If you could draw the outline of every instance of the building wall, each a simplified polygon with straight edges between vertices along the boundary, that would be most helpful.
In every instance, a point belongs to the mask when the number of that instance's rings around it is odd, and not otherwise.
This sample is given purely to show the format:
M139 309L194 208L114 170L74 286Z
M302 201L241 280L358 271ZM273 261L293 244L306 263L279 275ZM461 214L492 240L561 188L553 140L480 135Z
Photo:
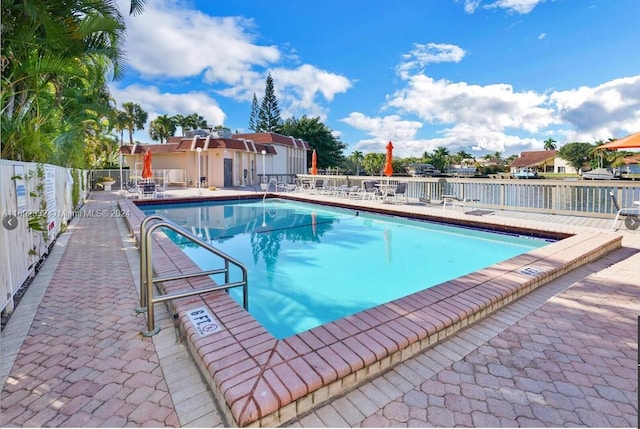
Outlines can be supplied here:
M576 174L578 173L567 161L562 158L558 157L554 157L554 173Z
M200 154L200 175L198 175L198 153L194 150L179 151L167 153L153 153L152 158L152 170L179 170L184 171L184 176L188 186L197 187L199 177L206 177L204 185L209 186L224 187L225 181L224 160L229 158L232 162L232 186L255 185L259 183L259 177L265 174L270 177L277 176L288 176L307 173L307 161L308 151L303 148L293 147L287 144L276 143L259 143L257 148L247 138L244 143L249 150L219 147L203 150ZM144 154L125 154L126 165L130 167L132 176L141 176ZM267 153L264 157L260 151L256 153L254 149L261 149L261 144L272 146L276 153ZM190 147L195 147L195 139Z

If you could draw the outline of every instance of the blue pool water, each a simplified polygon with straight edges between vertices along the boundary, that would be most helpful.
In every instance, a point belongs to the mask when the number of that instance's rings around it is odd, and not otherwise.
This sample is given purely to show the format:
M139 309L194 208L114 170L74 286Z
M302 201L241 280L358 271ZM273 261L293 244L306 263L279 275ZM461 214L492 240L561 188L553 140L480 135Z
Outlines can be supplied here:
M488 232L433 223L282 200L246 200L235 201L156 205L140 207L145 213L163 215L244 264L248 269L249 312L277 338L283 338L478 270L547 244L546 240ZM220 261L212 259L212 254L167 230L168 235L203 269L220 268ZM242 304L242 291L238 287L229 293ZM240 279L239 270L234 275L233 282Z

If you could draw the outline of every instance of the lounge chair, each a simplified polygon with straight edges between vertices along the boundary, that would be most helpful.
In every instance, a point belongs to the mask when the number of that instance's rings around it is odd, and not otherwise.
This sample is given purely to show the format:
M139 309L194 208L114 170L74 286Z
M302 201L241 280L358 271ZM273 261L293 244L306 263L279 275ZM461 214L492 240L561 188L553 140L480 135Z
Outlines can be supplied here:
M278 192L292 192L296 191L297 187L295 184L282 183L278 183L280 184L277 184L276 189Z
M397 198L401 196L405 203L408 203L408 198L406 194L407 188L407 182L399 182L394 189L389 189L386 196L388 197L392 197L395 203L397 203L399 199Z
M448 204L454 208L457 206L464 207L469 203L473 202L477 202L480 200L474 199L460 198L455 195L442 194L443 206L443 210L445 210Z
M357 186L351 186L343 185L340 189L336 194L336 196L346 198L351 198L355 196L357 196L361 197L363 192L361 188Z
M617 230L618 222L621 216L626 218L624 223L627 228L633 230L637 229L640 225L640 206L636 207L621 208L615 195L612 191L609 192L612 203L616 211L616 215L614 219L612 225L610 229Z

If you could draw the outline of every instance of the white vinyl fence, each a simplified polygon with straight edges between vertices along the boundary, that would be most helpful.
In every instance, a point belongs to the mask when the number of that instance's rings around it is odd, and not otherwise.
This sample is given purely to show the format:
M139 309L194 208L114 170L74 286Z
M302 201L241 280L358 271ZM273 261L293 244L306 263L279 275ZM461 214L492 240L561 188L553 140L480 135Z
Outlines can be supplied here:
M0 160L0 212L2 223L0 227L0 310L9 312L13 311L13 298L15 294L28 278L36 272L40 264L48 254L52 244L64 226L66 226L88 194L87 172L80 170L74 170L58 166L4 160ZM74 207L73 194L75 182L77 202Z

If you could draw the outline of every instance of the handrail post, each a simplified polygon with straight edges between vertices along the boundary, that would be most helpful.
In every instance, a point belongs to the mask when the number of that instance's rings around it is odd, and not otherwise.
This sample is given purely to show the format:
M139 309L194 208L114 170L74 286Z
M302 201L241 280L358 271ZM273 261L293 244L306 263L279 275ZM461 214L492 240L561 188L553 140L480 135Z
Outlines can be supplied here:
M152 336L159 332L159 328L155 328L155 317L154 306L152 302L153 292L153 280L152 257L152 253L150 248L151 244L151 232L156 228L163 225L159 223L152 226L146 233L144 239L147 250L145 256L145 265L147 266L145 284L145 296L146 300L145 304L147 313L147 331L142 332L144 336Z
M263 195L263 203L266 199L266 196L269 190L269 187L272 182L274 182L275 186L274 184L275 188L274 191L277 192L277 186L278 182L277 179L273 178L268 182Z
M246 269L247 268L243 266L239 267L241 268L243 275L243 284L244 282L243 291L243 300L244 308L247 312L249 310L249 306L248 287L248 274Z
M146 294L147 290L145 283L147 280L146 270L147 266L146 264L147 246L146 238L147 232L147 224L153 220L165 220L161 215L151 215L142 220L139 232L140 248L140 296L139 298L140 306L135 309L136 313L142 313L146 311L147 307L147 296Z

